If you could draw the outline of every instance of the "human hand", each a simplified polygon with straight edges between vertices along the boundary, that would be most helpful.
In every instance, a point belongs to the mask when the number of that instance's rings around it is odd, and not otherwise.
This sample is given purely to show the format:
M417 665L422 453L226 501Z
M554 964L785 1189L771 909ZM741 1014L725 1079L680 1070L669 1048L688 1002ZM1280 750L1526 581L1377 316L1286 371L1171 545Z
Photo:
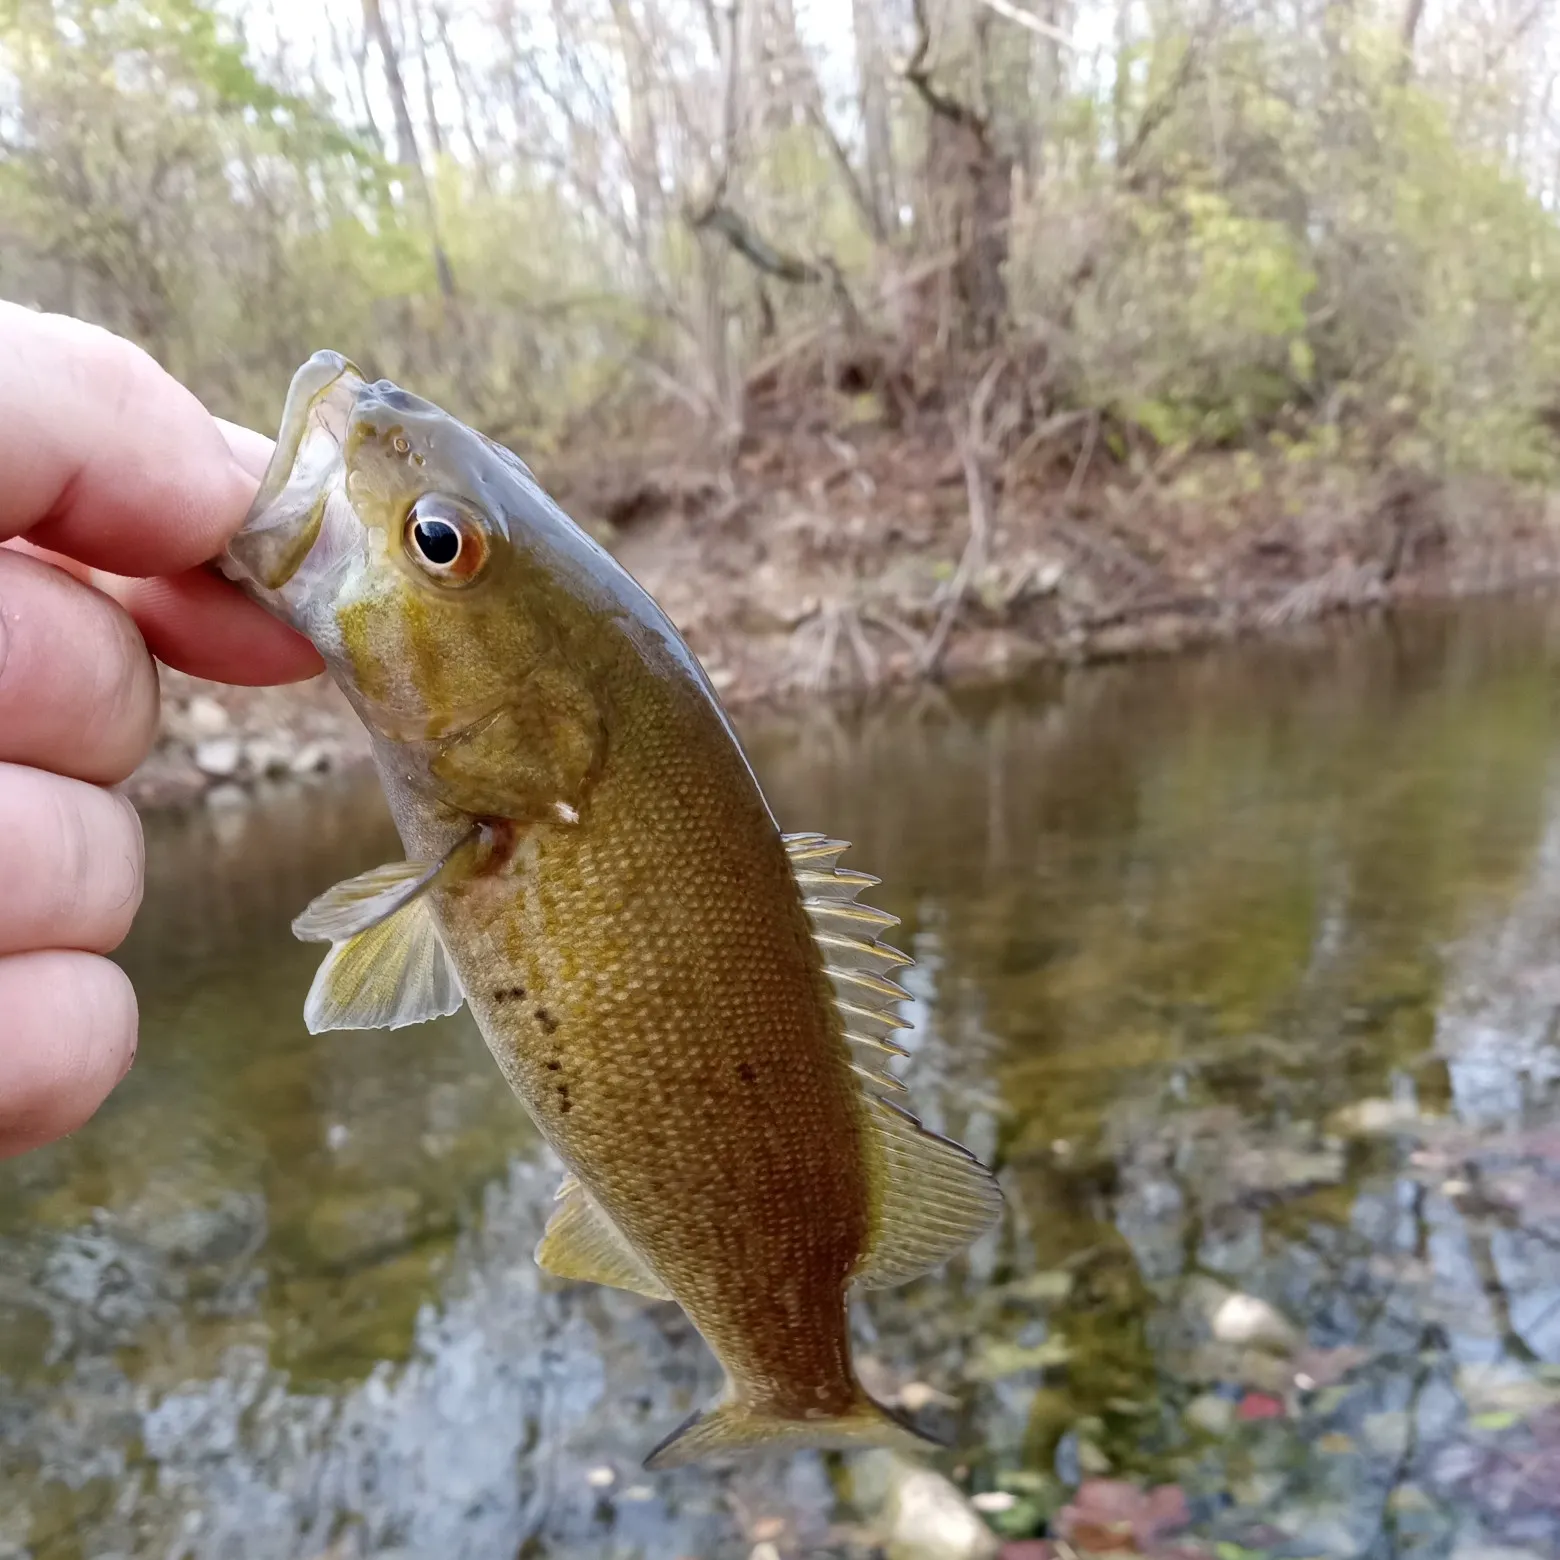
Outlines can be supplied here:
M157 735L158 689L152 656L198 676L242 684L280 683L310 677L323 666L312 646L201 565L220 551L242 522L268 458L270 440L218 420L141 350L101 329L0 301L0 1159L57 1138L85 1123L129 1068L136 1047L137 1007L128 979L105 955L122 941L139 906L144 876L140 822L127 801L104 788L128 777Z

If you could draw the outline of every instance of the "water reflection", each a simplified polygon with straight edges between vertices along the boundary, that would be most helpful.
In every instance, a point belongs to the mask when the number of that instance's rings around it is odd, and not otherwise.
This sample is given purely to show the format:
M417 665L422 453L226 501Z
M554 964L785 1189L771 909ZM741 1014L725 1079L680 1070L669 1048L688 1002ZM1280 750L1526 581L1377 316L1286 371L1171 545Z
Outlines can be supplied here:
M944 1274L873 1299L861 1343L884 1391L915 1378L947 1398L948 1470L1019 1497L999 1519L1012 1534L1036 1532L1079 1480L1106 1473L1180 1485L1194 1521L1183 1540L1273 1555L1444 1556L1483 1541L1552 1554L1560 1544L1560 1045L1560 751L1553 699L1555 617L1507 604L1177 662L1070 674L1002 694L933 695L854 719L821 713L755 728L751 748L783 824L849 837L915 958L908 1080L923 1114L1000 1163L1011 1218ZM463 1016L412 1030L308 1037L298 1015L319 950L292 941L287 921L315 892L397 849L374 786L279 794L259 808L152 822L148 908L123 957L143 996L144 1038L138 1070L101 1118L70 1142L0 1168L0 1558L104 1557L726 1556L769 1536L784 1554L862 1554L872 1507L834 1459L804 1456L723 1476L639 1473L641 1453L715 1386L710 1360L673 1308L544 1279L530 1259L558 1174Z

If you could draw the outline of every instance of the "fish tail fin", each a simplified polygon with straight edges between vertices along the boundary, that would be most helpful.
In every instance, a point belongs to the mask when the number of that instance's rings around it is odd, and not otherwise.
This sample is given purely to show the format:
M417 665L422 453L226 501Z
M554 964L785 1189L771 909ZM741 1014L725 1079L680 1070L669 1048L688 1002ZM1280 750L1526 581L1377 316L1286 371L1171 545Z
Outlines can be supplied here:
M846 1450L885 1447L913 1454L944 1445L859 1389L856 1402L842 1414L825 1417L787 1417L761 1405L728 1398L690 1416L647 1455L643 1466L658 1471L708 1459L809 1448Z

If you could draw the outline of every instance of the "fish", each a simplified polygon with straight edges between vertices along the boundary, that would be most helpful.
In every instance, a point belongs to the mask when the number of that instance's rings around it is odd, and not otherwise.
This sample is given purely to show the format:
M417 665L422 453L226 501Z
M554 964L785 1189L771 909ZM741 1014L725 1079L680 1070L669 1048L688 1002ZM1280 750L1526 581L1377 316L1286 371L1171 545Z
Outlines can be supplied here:
M561 510L517 455L429 402L324 350L297 369L285 398L274 455L247 517L217 564L224 575L312 641L363 725L405 855L326 889L292 923L298 938L330 944L303 1004L308 1029L403 1027L469 1008L501 1073L565 1169L534 1258L545 1272L679 1305L724 1369L724 1388L648 1452L649 1469L791 1449L924 1448L940 1443L865 1390L853 1363L848 1308L859 1292L900 1284L945 1264L1001 1219L1003 1198L993 1172L964 1147L927 1129L896 1095L905 955L881 938L897 919L859 899L879 879L841 864L847 843L817 832L781 832L710 678L664 611L612 556Z

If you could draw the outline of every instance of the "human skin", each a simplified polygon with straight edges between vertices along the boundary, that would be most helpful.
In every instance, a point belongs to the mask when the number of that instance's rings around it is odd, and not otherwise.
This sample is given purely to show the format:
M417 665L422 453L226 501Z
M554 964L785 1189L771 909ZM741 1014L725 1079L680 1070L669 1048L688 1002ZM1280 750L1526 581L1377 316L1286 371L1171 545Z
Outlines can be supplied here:
M106 955L122 941L141 902L144 842L136 812L110 788L130 774L149 750L158 728L158 688L153 658L203 678L248 685L301 681L323 669L314 648L203 566L241 525L269 457L271 440L212 417L194 396L133 345L94 326L0 302L0 1159L40 1146L83 1125L130 1068L137 1045L137 1007L130 981Z

